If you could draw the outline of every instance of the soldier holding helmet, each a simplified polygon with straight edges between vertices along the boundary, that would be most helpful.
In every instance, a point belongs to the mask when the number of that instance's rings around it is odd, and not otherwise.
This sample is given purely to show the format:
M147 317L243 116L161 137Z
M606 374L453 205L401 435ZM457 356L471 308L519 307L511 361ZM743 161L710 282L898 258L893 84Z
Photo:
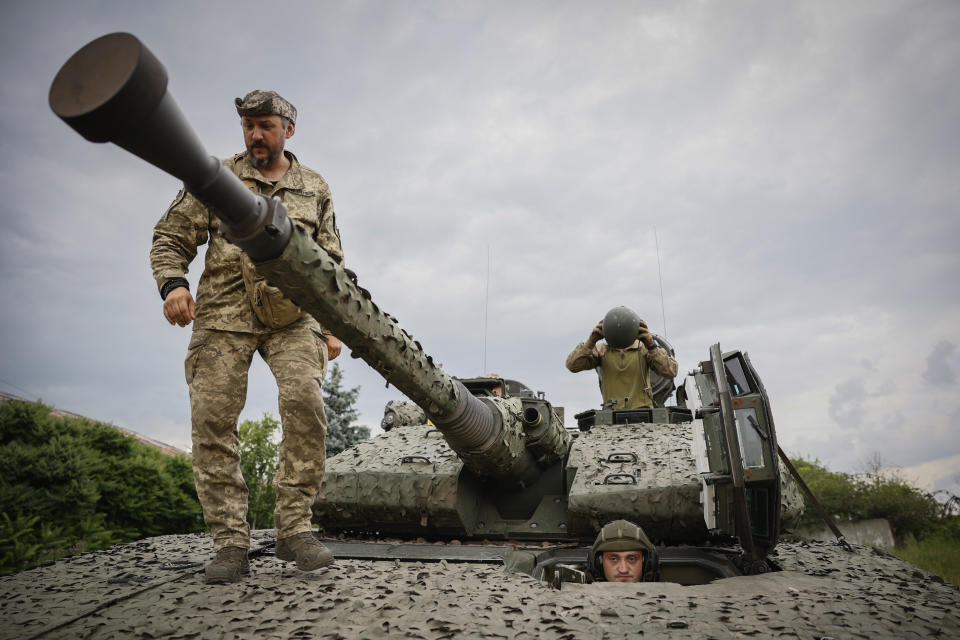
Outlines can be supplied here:
M626 307L620 306L610 310L591 332L586 341L577 345L566 359L566 366L572 373L596 368L599 378L603 402L614 402L613 409L627 409L653 406L653 395L650 383L650 368L663 377L672 379L677 375L678 365L676 360L656 342L646 325L634 312ZM598 344L604 338L606 343Z

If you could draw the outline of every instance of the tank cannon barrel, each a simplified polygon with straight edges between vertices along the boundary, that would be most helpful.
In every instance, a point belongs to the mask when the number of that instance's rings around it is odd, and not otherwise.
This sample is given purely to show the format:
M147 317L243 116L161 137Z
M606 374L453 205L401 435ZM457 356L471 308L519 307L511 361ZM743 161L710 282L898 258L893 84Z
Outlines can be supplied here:
M284 294L330 329L361 358L426 412L451 447L467 465L480 475L512 478L527 484L536 478L537 471L535 460L526 448L524 430L508 411L496 411L498 399L481 400L470 393L463 384L443 371L412 337L374 303L367 292L356 284L347 272L342 268L300 228L295 227L282 256L257 263L257 269L270 283L280 288Z
M60 118L91 142L112 142L183 181L186 189L211 208L222 222L224 235L247 253L265 278L299 306L319 320L390 383L423 408L465 464L482 475L510 478L525 483L536 478L538 465L526 447L523 426L506 410L497 410L496 400L480 401L432 361L416 341L374 303L364 289L301 229L290 222L282 202L251 192L239 179L206 151L167 89L168 76L162 64L137 38L124 32L102 36L77 51L61 68L50 87L50 106Z

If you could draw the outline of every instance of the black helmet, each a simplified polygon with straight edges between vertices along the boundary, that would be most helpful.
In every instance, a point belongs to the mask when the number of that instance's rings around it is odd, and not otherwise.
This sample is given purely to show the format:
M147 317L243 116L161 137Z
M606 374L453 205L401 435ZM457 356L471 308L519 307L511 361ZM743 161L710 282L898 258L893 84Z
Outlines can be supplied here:
M659 555L654 545L639 525L625 520L616 520L605 525L599 533L591 550L588 565L594 580L604 580L601 554L605 551L630 551L641 550L643 557L643 570L642 581L647 582L658 581L660 572L659 561Z
M634 311L624 306L618 306L607 312L602 323L603 336L609 346L618 349L623 349L632 345L638 337L640 318Z

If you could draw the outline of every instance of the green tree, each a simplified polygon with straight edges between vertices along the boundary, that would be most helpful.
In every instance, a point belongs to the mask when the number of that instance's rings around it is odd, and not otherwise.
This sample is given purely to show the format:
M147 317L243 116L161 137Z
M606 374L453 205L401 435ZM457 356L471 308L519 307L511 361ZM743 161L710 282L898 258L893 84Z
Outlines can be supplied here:
M343 387L343 377L339 364L335 363L330 369L323 384L323 396L327 421L326 452L327 456L331 456L341 452L360 441L370 437L369 427L352 424L357 418L359 414L355 406L360 387L355 387L347 389Z
M830 471L818 460L807 460L803 458L791 459L799 474L829 515L841 520L857 519L861 517L859 506L856 500L857 490L856 480L851 474ZM801 525L819 525L821 522L819 512L811 505L807 505L801 521Z
M867 463L867 471L859 477L859 496L863 518L886 518L890 521L898 541L902 542L909 537L920 539L937 529L941 508L932 494L918 489L907 482L899 471L889 469L878 455Z
M898 472L887 470L879 459L871 460L865 473L857 475L830 471L817 460L811 461L799 458L792 460L801 476L828 513L839 520L850 520L884 518L890 521L898 543L910 537L921 538L940 529L944 519L939 505L933 495L907 483ZM820 524L819 515L814 508L807 508L801 524Z
M5 462L0 478L0 574L21 570L73 553L102 548L118 542L134 540L143 536L195 532L203 529L189 458L182 456L169 456L108 425L83 418L58 416L42 403L11 401L0 404L0 458Z
M278 460L279 446L274 437L280 425L277 419L265 412L260 421L244 420L239 427L239 447L241 462L241 471L248 490L248 508L247 519L252 529L273 527L273 517L276 498L274 479L278 469Z

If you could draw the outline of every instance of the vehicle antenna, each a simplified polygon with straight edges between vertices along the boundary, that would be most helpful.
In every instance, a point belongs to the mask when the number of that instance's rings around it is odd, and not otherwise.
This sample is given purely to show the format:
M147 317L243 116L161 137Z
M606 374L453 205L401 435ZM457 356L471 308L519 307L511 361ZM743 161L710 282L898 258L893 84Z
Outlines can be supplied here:
M653 228L654 233L658 267L658 276L660 291L662 316L664 339L667 339L667 328L665 316L665 310L662 280L662 273L658 237L655 225Z
M483 349L481 375L487 373L487 365L486 361L487 355L488 312L489 304L490 265L490 254L491 252L489 242L487 248L487 265L484 308L483 331Z

